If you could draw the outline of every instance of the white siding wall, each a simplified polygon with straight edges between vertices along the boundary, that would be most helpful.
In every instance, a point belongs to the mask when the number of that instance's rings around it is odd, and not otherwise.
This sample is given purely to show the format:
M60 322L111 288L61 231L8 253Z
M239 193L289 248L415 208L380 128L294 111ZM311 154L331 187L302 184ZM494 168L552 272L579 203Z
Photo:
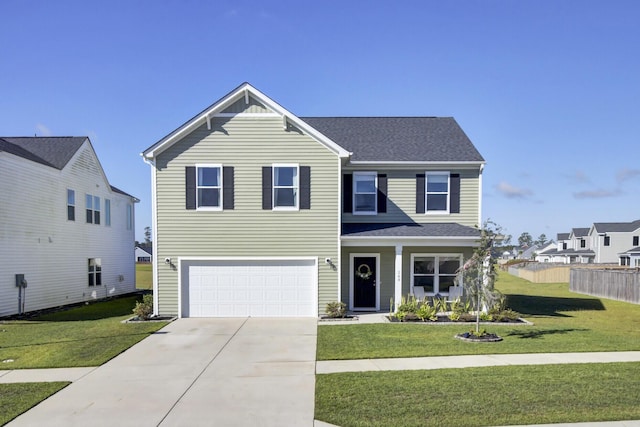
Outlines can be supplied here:
M111 191L109 185L104 179L101 168L90 145L86 143L62 171L4 153L0 154L0 317L18 313L18 290L15 286L15 274L22 273L27 281L25 311L30 311L136 291L135 290L134 237L135 224L127 231L126 206L133 203L131 198ZM86 224L85 194L97 195L101 200L101 225ZM88 287L88 258L102 258L102 286ZM75 189L76 221L67 221L67 189ZM105 226L105 198L111 199L111 226Z

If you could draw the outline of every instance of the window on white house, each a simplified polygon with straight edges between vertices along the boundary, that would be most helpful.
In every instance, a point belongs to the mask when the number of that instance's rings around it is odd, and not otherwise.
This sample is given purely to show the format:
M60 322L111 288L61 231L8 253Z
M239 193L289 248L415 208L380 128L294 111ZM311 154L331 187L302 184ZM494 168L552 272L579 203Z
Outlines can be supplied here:
M222 205L222 180L221 171L222 167L219 165L204 165L202 166L197 166L196 199L196 205L197 209L221 209Z
M449 211L449 173L445 172L426 172L425 177L426 181L425 186L426 190L425 203L425 213L433 212L437 213L441 212L445 213Z
M580 239L580 247L582 248L586 248L586 240L584 239Z
M107 226L111 226L111 206L110 199L105 199L105 225Z
M75 191L71 189L67 189L67 219L70 221L75 221Z
M377 172L354 172L353 177L353 214L377 214Z
M88 258L88 286L92 287L93 286L98 286L102 285L101 275L102 277L101 258Z
M132 230L133 224L133 209L131 204L127 204L126 209L126 226L127 230Z
M610 236L604 236L604 246L610 246Z
M86 197L86 223L100 224L100 199L98 196L94 196L87 194Z
M639 240L640 240L640 236L633 236L632 240L632 244L635 248L636 247L640 245Z
M414 287L418 286L423 287L426 295L448 294L449 287L456 285L456 273L461 265L461 256L457 255L414 255L413 260L412 281Z
M298 165L273 165L273 209L298 209L298 187L299 189L298 169Z

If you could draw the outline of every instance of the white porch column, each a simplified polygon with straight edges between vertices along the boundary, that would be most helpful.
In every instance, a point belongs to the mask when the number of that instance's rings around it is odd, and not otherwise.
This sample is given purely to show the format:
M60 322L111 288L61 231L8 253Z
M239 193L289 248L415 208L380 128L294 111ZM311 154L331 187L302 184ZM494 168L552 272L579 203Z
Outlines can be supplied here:
M402 261L403 245L399 244L395 246L395 277L394 300L394 311L397 309L401 301L402 295Z

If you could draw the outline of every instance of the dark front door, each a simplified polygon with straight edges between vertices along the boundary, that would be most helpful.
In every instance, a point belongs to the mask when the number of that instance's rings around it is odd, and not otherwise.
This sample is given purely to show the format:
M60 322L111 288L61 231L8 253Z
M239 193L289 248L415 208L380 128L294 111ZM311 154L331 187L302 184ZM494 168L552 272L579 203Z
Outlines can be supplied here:
M376 257L363 256L361 257L354 257L353 261L354 299L353 304L354 308L363 309L371 309L375 310L376 306Z

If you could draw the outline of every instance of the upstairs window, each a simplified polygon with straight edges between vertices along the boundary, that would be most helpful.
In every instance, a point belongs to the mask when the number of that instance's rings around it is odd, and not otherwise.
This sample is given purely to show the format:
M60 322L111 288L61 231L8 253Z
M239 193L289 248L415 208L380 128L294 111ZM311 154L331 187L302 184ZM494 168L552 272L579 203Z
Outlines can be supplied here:
M604 246L610 246L610 236L604 236Z
M640 236L633 236L632 240L632 244L635 248L636 247L640 245L639 240Z
M105 225L107 226L111 226L111 206L110 199L105 199Z
M353 214L377 214L377 172L354 172L353 177Z
M102 273L101 264L101 258L88 258L88 286L92 287L94 286L98 286L102 285L101 277Z
M86 223L100 224L100 199L98 196L94 196L87 194L86 197Z
M131 204L127 204L126 207L126 229L128 230L132 230L133 226L133 208Z
M196 201L197 209L208 209L217 210L222 208L222 186L221 165L204 165L202 166L197 166Z
M70 221L75 221L75 191L71 189L67 189L67 219Z
M584 239L580 239L580 248L586 248L586 240Z
M437 173L425 173L426 182L425 209L426 213L434 212L435 213L447 213L449 210L449 173L435 172Z
M299 184L298 177L298 165L273 165L273 209L298 209L298 188Z

